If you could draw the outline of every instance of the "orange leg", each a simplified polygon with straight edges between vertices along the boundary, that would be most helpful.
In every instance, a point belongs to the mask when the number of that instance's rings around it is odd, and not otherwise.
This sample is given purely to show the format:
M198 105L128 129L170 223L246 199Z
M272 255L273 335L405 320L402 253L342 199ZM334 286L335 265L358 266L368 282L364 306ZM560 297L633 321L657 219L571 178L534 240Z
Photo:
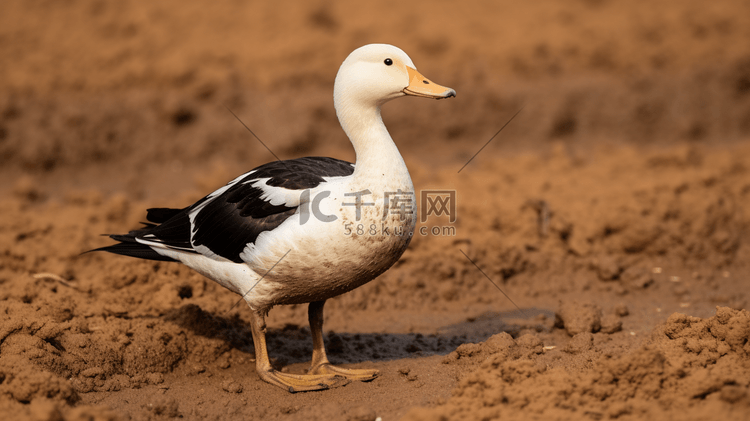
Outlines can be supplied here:
M327 358L323 338L322 328L323 324L323 308L326 301L310 302L308 309L308 315L313 341L313 354L311 366L309 373L315 375L321 375L325 374L342 376L349 380L370 381L374 379L379 375L379 371L370 369L347 369L338 367L331 365Z
M251 322L254 345L256 356L256 370L259 375L264 381L283 388L293 393L303 391L323 390L345 385L350 382L344 376L333 373L314 373L303 375L292 374L280 372L274 369L270 363L265 338L266 328L264 311L253 309Z

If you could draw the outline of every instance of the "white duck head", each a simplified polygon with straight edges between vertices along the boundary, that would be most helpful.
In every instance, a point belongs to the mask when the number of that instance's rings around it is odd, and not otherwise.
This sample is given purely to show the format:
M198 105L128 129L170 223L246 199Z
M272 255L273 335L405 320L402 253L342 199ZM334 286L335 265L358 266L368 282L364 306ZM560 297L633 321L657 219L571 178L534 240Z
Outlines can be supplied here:
M419 73L412 61L406 53L397 47L386 44L369 44L354 50L341 65L335 80L334 93L335 101L355 102L362 106L379 106L392 99L407 95L412 95L438 99L456 96L455 90L431 82Z
M352 142L356 151L359 165L360 158L364 158L364 152L372 147L387 148L387 143L393 143L384 125L380 115L380 107L389 100L408 95L438 99L442 99L457 96L453 89L436 84L421 75L407 54L397 47L386 44L369 44L354 50L342 64L335 79L334 92L334 103L340 123Z

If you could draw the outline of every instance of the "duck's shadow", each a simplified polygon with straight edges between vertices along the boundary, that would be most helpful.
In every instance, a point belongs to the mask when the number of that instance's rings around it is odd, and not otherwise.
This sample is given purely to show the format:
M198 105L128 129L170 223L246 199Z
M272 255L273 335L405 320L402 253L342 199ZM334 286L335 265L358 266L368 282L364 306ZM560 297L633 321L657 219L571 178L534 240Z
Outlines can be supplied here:
M463 322L443 327L431 334L412 333L402 334L374 333L338 333L328 332L324 337L329 358L333 364L354 363L364 361L386 361L414 357L448 354L464 343L482 342L494 334L506 332L515 337L525 330L549 331L554 313L545 309L529 308L522 311L489 312ZM231 347L248 354L254 354L251 330L249 325L238 317L222 317L204 311L196 305L188 304L167 313L165 319L200 336L226 341ZM288 325L280 329L269 328L266 335L269 354L276 359L276 365L286 365L310 361L313 346L308 326Z

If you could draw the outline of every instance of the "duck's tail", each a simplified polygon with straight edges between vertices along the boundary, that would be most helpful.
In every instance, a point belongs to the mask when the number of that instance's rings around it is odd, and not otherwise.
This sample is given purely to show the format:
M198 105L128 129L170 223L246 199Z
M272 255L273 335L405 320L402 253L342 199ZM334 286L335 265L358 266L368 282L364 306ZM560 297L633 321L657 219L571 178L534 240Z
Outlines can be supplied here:
M150 260L161 261L175 262L176 260L158 253L150 246L137 241L137 237L147 234L150 230L167 221L176 215L183 211L183 209L157 208L152 208L147 210L147 219L151 223L145 223L142 229L130 231L128 234L120 235L107 235L120 243L91 250L84 253L103 251L115 254Z

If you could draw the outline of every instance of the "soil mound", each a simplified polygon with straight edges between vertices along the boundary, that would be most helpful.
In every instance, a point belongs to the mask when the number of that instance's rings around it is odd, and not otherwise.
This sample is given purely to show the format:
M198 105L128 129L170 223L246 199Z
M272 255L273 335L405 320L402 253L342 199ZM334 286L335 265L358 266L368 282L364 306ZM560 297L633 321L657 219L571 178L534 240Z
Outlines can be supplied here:
M506 334L499 334L477 346L473 355L482 355L478 368L462 379L446 403L430 409L412 409L404 420L464 419L640 419L746 419L750 404L750 312L719 307L714 317L703 319L676 313L653 331L650 339L641 348L619 355L605 353L591 362L591 367L583 370L573 370L562 367L550 367L543 355L557 351L545 351L540 341L524 337L514 340Z

